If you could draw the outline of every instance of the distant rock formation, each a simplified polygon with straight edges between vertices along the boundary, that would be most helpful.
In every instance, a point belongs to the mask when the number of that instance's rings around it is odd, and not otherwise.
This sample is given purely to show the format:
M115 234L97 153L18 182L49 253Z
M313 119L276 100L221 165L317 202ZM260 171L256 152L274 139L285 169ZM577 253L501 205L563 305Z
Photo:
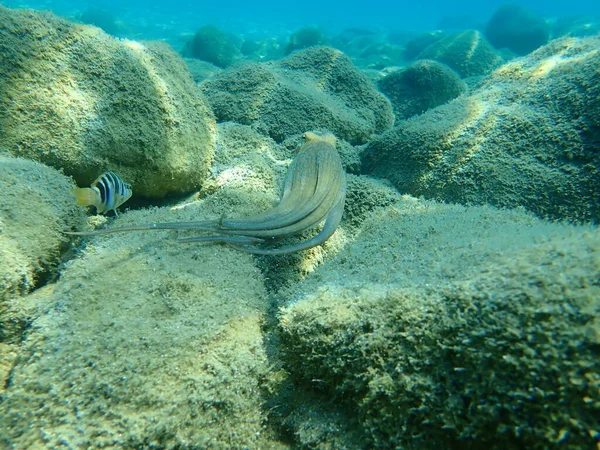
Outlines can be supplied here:
M600 221L600 84L597 79L600 62L600 37L582 39L568 38L556 40L526 57L513 60L495 71L471 93L400 124L368 144L364 149L363 170L367 173L389 179L402 192L449 202L468 204L488 203L501 207L524 207L542 217L579 221Z
M394 120L390 103L367 79L341 51L327 47L314 47L294 53L281 61L266 63L251 63L237 66L218 74L202 83L201 88L219 121L232 121L248 125L279 142L293 135L318 128L328 129L339 138L353 144L365 143L374 134L383 132L392 126Z

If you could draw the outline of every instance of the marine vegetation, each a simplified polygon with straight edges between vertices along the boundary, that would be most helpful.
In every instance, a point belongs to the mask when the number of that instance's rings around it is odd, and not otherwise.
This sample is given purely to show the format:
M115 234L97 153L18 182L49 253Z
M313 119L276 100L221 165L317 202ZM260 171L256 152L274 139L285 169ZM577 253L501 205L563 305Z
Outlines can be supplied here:
M284 183L282 197L278 205L270 210L253 216L230 219L223 217L216 220L187 222L160 223L73 233L68 234L86 236L145 230L170 229L191 229L211 232L216 234L177 239L181 242L223 243L245 252L270 255L284 254L308 249L320 245L332 236L340 222L344 208L346 193L346 179L340 158L335 147L335 138L332 134L320 135L310 132L303 135L303 142L297 150L298 155L288 169ZM317 225L324 220L324 225L320 232L310 239L291 245L272 248L260 247L253 245L267 243L281 237L296 235Z

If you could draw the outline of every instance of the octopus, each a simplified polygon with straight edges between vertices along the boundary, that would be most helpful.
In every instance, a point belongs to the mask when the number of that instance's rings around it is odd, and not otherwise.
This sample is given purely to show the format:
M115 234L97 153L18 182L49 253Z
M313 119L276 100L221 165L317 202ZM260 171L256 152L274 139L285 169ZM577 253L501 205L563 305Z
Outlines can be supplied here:
M116 228L110 228L87 232L71 232L72 235L86 236L145 230L197 230L211 234L176 239L180 242L197 242L225 244L244 252L267 255L278 255L306 250L322 244L332 236L340 223L343 214L346 195L346 177L338 154L335 147L336 138L331 134L318 135L312 132L308 132L303 135L303 141L297 149L297 154L285 176L282 195L278 204L270 210L254 215L236 218L220 218L215 220L184 222L152 223L144 225ZM320 231L311 238L294 244L277 247L272 247L280 238L297 235L315 227L324 222Z

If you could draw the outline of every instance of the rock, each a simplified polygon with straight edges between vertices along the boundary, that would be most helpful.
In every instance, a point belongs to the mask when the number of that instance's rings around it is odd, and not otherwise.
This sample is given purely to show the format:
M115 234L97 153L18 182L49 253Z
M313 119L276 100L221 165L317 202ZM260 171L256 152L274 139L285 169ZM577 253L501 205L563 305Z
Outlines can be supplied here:
M357 28L348 28L332 38L331 42L331 46L340 50L351 58L353 63L364 72L366 70L378 70L403 63L404 41L405 35L402 37L400 32L387 34L377 33L369 30Z
M565 16L559 17L554 20L549 22L551 40L562 36L581 37L585 37L592 36L600 32L600 24L593 16L579 15L572 16Z
M404 52L403 54L406 60L412 60L416 58L430 45L435 43L447 35L446 33L440 30L436 30L430 32L424 33L416 36L411 39L406 43Z
M483 207L461 207L405 197L385 210L379 210L363 223L362 233L333 260L281 295L289 304L280 314L282 355L291 379L283 394L291 417L283 419L301 446L319 442L321 448L460 448L467 440L472 448L591 448L597 438L595 418L599 404L600 292L600 236L596 227L547 223L522 213ZM343 418L342 427L328 417Z
M390 104L352 64L349 58L339 51L325 47L313 47L294 53L281 61L258 64L254 63L237 66L217 75L201 84L202 90L213 109L218 121L231 121L250 126L278 142L283 142L287 137L323 127L351 144L365 143L372 134L382 132L392 126L393 118Z
M467 91L467 87L457 74L445 65L432 60L420 60L407 67L394 71L378 81L379 90L386 95L392 104L396 120L403 120L449 102Z
M234 42L232 37L213 26L206 25L198 29L195 35L186 45L183 51L184 56L198 59L209 62L221 68L228 67L241 58L241 53L238 47Z
M322 32L317 27L306 27L308 28L303 28L293 33L290 37L284 53L289 54L294 51L320 45L325 45L326 39Z
M124 31L124 27L113 13L106 9L89 6L82 13L77 16L77 19L83 23L96 26L100 28L107 33L116 36L122 35Z
M209 178L203 188L203 193L210 193L222 188L237 189L245 193L254 192L263 194L275 204L279 199L284 176L293 158L293 149L287 150L278 146L272 139L258 133L249 126L237 124L233 122L224 122L219 124L215 149L215 155Z
M224 70L208 62L199 60L194 58L185 58L184 61L192 76L195 83L199 83L209 78Z
M113 170L133 186L134 195L155 196L192 191L201 186L212 157L214 142L215 123L208 106L197 89L183 61L170 47L162 43L144 43L115 39L95 27L70 23L49 13L0 8L0 92L0 139L4 148L14 155L40 161L47 165L62 169L82 186L87 186L106 169Z
M418 56L417 59L432 59L445 64L455 71L463 78L489 74L492 70L501 65L502 59L479 31L473 30L467 30L446 36L425 48Z
M68 264L56 286L10 302L10 309L18 311L33 303L39 305L35 311L29 311L31 323L19 350L24 357L13 359L9 382L4 378L1 384L5 389L0 407L0 427L3 444L17 448L82 447L157 447L172 448L186 446L225 448L286 448L270 432L260 390L270 382L269 363L262 342L261 321L268 307L263 278L252 262L252 257L223 246L181 245L173 242L171 233L131 233L90 239L79 257ZM158 221L195 220L214 217L221 210L209 200L200 204L172 210L167 208L128 212L119 216L114 225L119 226Z
M387 178L403 193L465 204L491 204L501 207L524 207L542 217L575 221L600 221L600 102L600 85L597 78L597 68L600 63L600 38L566 38L554 41L530 55L510 62L498 69L471 94L401 123L365 146L363 156L363 172Z
M69 237L61 232L80 227L84 221L83 210L77 206L71 191L75 186L73 181L56 170L36 162L0 155L0 317L2 316L5 302L11 298L23 295L56 276L56 268L63 259L70 243ZM9 326L0 326L0 343L8 332Z
M539 18L519 4L508 3L500 6L494 13L486 26L484 34L492 45L497 48L507 48L518 55L525 55L546 44L550 35L550 27L543 19Z

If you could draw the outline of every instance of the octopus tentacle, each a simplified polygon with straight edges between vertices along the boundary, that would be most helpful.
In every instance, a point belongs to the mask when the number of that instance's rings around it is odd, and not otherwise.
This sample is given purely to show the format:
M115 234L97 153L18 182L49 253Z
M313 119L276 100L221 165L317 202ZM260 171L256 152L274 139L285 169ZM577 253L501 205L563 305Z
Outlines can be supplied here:
M313 133L305 133L306 142L299 148L298 155L289 168L284 181L284 185L280 202L273 209L251 216L229 219L222 217L216 220L163 223L152 223L144 225L98 230L90 232L70 232L66 234L83 236L100 235L122 232L152 230L174 230L193 229L216 234L177 239L181 242L224 243L244 252L271 255L276 255L305 250L323 243L334 233L340 222L344 208L346 193L346 185L345 174L335 147L335 139L332 135L318 136ZM325 219L324 226L318 234L311 238L298 244L276 248L264 248L255 246L264 243L266 239L293 235L316 226Z

